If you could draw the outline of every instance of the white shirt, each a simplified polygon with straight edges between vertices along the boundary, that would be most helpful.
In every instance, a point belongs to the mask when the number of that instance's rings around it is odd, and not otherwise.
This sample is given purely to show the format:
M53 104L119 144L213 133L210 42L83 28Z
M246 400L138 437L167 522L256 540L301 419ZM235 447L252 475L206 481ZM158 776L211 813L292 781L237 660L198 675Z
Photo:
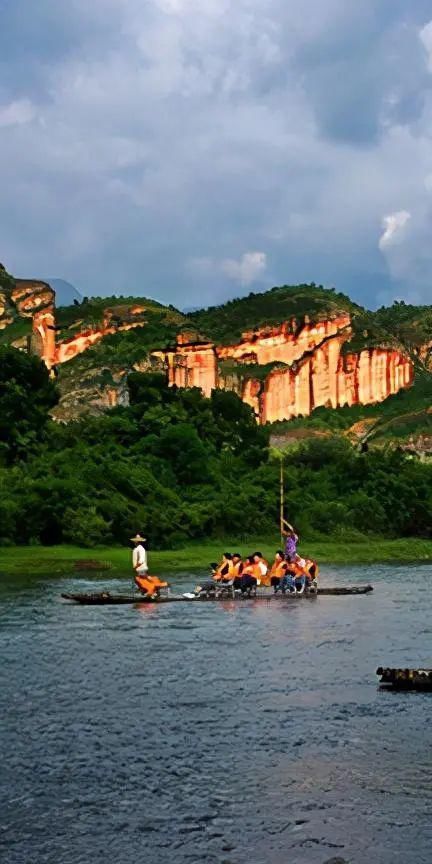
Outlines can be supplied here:
M268 568L262 559L261 559L258 564L262 576L264 576L267 574L268 570Z
M135 569L143 567L143 568L147 569L147 555L146 551L143 546L140 544L133 549L132 556L132 560L134 570Z

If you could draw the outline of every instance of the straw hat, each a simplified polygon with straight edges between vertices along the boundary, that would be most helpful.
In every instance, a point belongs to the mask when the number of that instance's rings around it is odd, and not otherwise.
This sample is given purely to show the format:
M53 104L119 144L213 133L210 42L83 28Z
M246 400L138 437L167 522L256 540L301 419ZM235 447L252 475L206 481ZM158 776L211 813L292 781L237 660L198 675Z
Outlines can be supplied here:
M139 534L138 533L135 537L131 538L130 537L131 542L135 542L137 543L141 542L145 542L147 538L143 537Z

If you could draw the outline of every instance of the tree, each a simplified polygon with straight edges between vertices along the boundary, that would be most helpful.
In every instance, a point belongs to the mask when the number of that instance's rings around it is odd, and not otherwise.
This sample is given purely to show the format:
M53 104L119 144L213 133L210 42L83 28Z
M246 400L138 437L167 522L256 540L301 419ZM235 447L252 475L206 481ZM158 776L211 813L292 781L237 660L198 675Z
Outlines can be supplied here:
M25 458L43 438L49 418L48 412L58 401L57 389L50 379L46 366L37 358L10 347L0 347L0 451L8 462L13 462L17 457Z
M170 426L164 430L159 438L158 447L159 454L171 463L174 472L180 484L189 484L204 483L210 479L207 451L193 426L187 423L181 423Z

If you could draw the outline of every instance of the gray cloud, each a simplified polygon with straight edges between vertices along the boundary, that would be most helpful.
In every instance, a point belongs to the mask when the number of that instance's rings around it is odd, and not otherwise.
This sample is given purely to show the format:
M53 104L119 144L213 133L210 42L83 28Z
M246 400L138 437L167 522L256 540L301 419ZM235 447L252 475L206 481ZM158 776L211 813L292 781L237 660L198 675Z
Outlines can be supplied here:
M311 279L354 292L357 299L374 304L382 296L417 296L429 301L429 228L432 221L430 144L432 105L428 22L432 16L424 0L379 4L372 0L302 0L163 0L72 0L69 4L40 0L33 11L25 0L5 0L0 35L0 180L1 258L18 275L56 274L73 282L84 294L134 291L186 306L226 299L230 295L283 282ZM406 211L412 215L400 244L379 244L385 217Z

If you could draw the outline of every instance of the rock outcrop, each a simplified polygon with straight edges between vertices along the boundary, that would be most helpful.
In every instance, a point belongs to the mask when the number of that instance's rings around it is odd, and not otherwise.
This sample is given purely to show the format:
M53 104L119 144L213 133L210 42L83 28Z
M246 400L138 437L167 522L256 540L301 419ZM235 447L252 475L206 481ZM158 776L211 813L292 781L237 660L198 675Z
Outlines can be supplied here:
M32 318L38 313L49 310L54 312L55 297L55 293L48 283L37 280L20 279L16 279L14 288L11 293L11 299L19 316L23 317Z
M134 322L126 323L103 325L101 327L89 328L84 329L75 335L58 342L55 347L53 364L59 365L69 361L86 350L99 342L107 336L144 326L145 321L139 320Z
M0 286L0 331L22 319L27 319L29 323L28 339L21 339L17 346L29 350L41 358L49 368L62 364L72 359L109 335L143 326L146 322L145 314L146 306L134 302L130 304L121 304L104 309L101 323L91 326L79 321L74 324L81 328L72 335L59 337L55 313L55 292L48 283L38 280L8 278L5 288Z
M158 352L159 357L164 356L170 385L185 387L198 386L207 397L217 387L236 391L246 403L250 405L261 423L270 423L299 416L307 416L316 408L322 406L334 408L357 404L369 404L382 401L413 382L413 365L410 359L399 350L383 346L350 353L345 352L346 344L352 335L350 316L346 314L315 323L306 319L299 325L294 319L277 327L263 328L245 334L237 345L218 347L210 342L188 341L183 337L178 339L176 347L166 352ZM228 373L224 367L228 360L232 364ZM267 373L263 367L274 364Z
M152 356L165 360L169 383L180 387L199 387L208 398L212 390L218 388L218 360L215 346L210 342L188 342L187 337L183 334L177 338L177 345L175 349L162 352L154 352Z

